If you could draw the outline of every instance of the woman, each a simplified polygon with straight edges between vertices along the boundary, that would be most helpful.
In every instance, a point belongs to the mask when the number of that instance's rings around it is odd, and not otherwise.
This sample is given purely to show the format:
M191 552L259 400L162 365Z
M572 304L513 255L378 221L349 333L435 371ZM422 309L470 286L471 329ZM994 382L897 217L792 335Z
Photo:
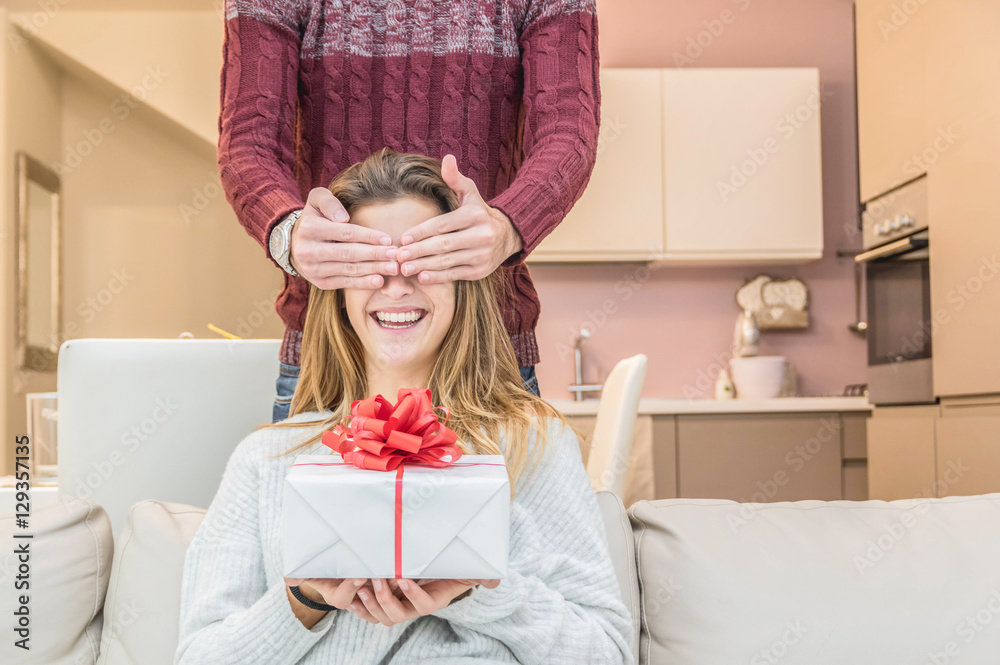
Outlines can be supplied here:
M464 662L573 664L631 662L631 621L619 594L595 497L581 462L577 436L556 410L524 388L497 303L495 275L479 280L426 285L397 274L376 289L321 290L312 286L303 339L301 376L292 401L292 416L281 423L263 426L240 442L229 461L218 492L186 554L182 591L178 663L385 663ZM505 455L513 489L508 572L502 580L294 580L282 578L281 529L282 483L296 454L331 452L318 439L348 414L353 400L381 394L393 401L400 388L430 387L435 403L446 406L465 453ZM408 229L456 206L455 196L442 179L439 160L383 149L341 173L330 189L351 213L351 222L386 232L397 239Z

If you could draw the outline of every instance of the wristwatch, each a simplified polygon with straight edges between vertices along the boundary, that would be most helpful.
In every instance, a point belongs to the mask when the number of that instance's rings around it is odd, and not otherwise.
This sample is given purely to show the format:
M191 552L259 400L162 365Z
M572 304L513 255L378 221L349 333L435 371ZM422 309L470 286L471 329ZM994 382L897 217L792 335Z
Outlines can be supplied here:
M293 276L299 276L298 272L292 266L290 260L291 237L293 226L303 211L301 209L292 212L288 216L272 229L269 238L269 248L271 256L286 272Z
M320 611L333 611L339 609L334 606L314 601L303 594L298 585L288 587L292 595L301 603L308 608Z

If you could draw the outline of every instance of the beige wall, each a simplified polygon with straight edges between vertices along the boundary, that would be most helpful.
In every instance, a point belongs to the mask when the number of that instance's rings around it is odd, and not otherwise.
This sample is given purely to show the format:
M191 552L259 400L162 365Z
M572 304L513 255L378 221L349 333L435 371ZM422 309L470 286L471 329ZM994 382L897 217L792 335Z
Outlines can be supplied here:
M3 268L0 275L3 315L0 325L4 354L4 379L0 388L0 428L3 433L1 473L11 473L11 441L26 431L24 392L55 390L56 374L19 373L13 370L14 330L13 274L16 255L13 234L13 151L21 147L62 174L64 195L64 334L60 340L85 337L174 337L188 330L198 337L217 337L205 327L209 322L247 338L278 338L284 329L274 310L274 298L282 283L281 272L265 259L264 251L239 225L219 185L214 146L195 132L130 97L122 90L144 85L142 78L115 84L57 56L58 66L34 40L15 55L4 39L5 63L0 72L7 80L1 111L7 141L0 166L4 215ZM176 94L183 95L184 72L173 71L156 84L159 97L171 95L171 83L178 81ZM159 64L150 59L138 71ZM9 22L0 8L4 27Z
M16 318L15 311L16 302L15 281L17 264L14 156L18 150L23 150L48 165L57 157L61 148L60 125L61 93L61 76L57 68L29 42L11 41L7 17L4 12L2 21L3 39L3 131L5 135L0 172L0 196L3 212L2 244L4 258L0 272L4 314L0 326L3 354L3 386L0 390L0 423L4 436L0 468L5 474L13 471L11 446L15 436L26 432L24 393L55 390L55 373L21 370L15 369Z

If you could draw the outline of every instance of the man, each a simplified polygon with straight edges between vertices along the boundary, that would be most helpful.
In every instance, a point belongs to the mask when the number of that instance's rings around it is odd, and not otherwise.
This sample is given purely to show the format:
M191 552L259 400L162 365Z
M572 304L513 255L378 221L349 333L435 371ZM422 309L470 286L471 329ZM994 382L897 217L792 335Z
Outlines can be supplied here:
M505 271L511 288L500 296L504 318L527 389L538 393L534 365L539 361L534 331L541 307L523 258L558 224L583 191L594 165L599 124L598 39L594 0L372 0L346 3L335 0L227 0L218 155L223 186L241 224L265 249L266 255L287 274L276 307L286 327L280 353L274 421L286 418L297 378L301 337L310 282L325 290L346 287L379 288L383 275L416 275L424 283L457 279L478 279L497 269ZM456 166L445 177L461 198L461 208L416 226L401 247L392 247L383 235L348 223L347 213L326 188L337 172L383 146L440 157L454 154Z

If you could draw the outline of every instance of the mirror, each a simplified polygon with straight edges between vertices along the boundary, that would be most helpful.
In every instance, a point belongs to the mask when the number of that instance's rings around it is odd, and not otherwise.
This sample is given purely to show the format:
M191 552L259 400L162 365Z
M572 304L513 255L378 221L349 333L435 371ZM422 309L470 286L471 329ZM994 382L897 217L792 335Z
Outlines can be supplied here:
M60 246L61 231L61 184L57 173L20 151L17 155L16 176L17 241L18 253L17 288L18 300L17 353L19 368L36 371L55 371L61 336L61 254Z

